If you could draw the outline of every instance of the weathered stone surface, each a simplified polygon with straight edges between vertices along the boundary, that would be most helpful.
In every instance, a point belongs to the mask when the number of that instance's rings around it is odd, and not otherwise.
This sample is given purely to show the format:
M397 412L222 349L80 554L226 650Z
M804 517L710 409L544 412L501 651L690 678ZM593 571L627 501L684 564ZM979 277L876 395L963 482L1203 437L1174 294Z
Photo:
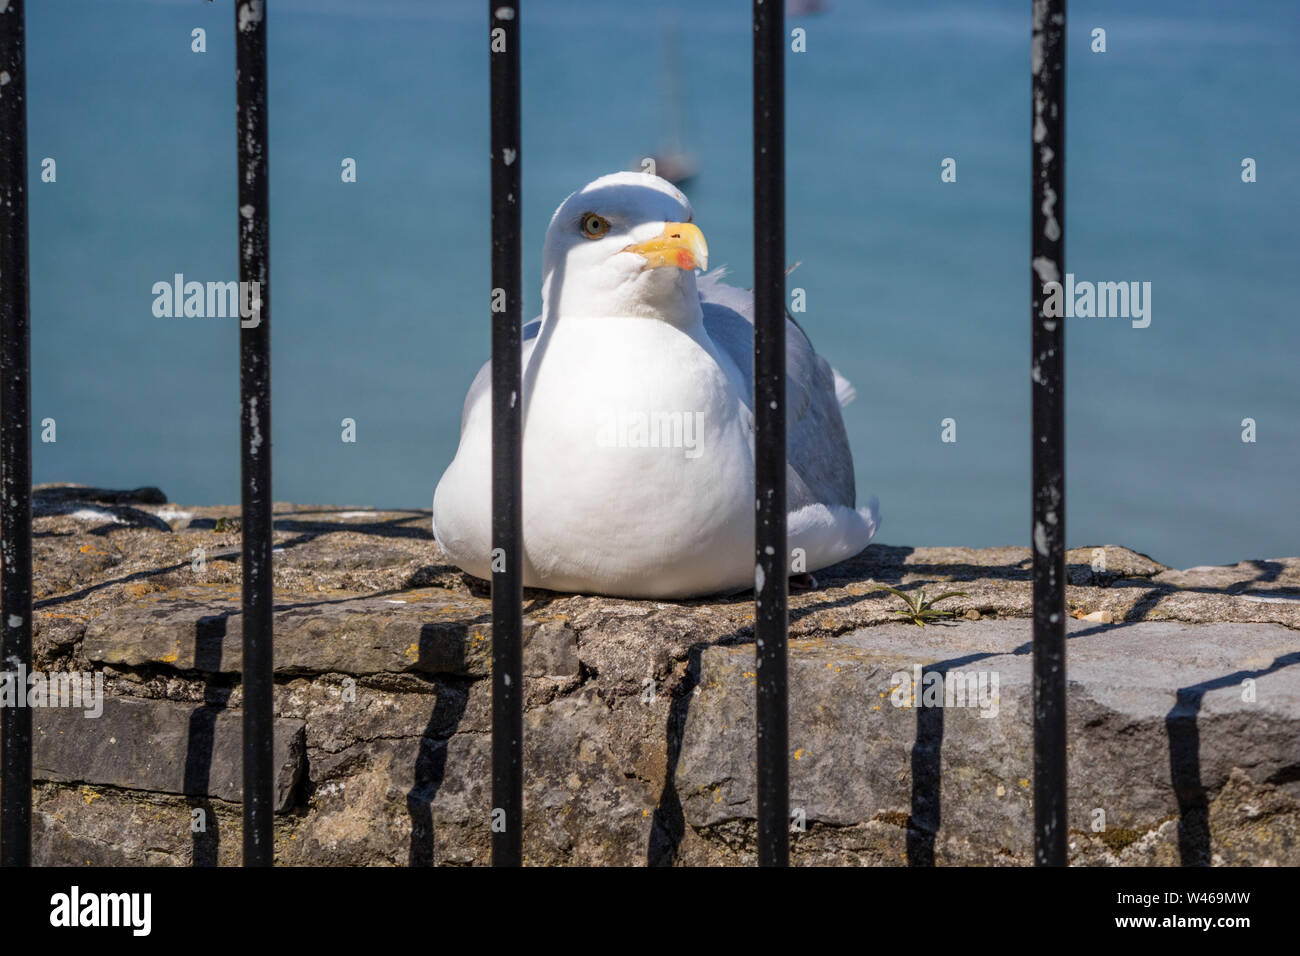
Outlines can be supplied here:
M286 567L306 570L313 573L343 571L380 570L404 566L410 561L410 554L403 548L379 542L341 548L327 535L322 535L276 552L275 560Z
M277 603L275 611L275 666L278 674L331 673L365 674L409 671L485 676L490 666L489 622L462 601L448 600L446 592L408 592L402 600L346 595L309 601ZM242 622L237 597L222 587L192 586L149 595L129 610L112 612L92 620L86 630L83 651L92 662L127 666L168 665L178 670L231 675L240 671L242 655Z
M52 483L35 486L33 498L36 502L75 501L128 505L133 504L163 505L167 503L167 497L158 487L147 486L133 489L106 489L70 483Z
M1031 819L1026 675L1031 562L1028 548L916 548L874 545L855 559L817 573L818 588L790 596L793 772L807 828L792 837L798 864L1027 863ZM302 777L274 828L278 861L307 864L482 864L490 858L490 606L485 585L450 567L431 538L428 512L276 505L276 714L301 729ZM1070 551L1068 597L1070 624L1072 862L1107 865L1299 863L1294 650L1300 646L1300 558L1176 572L1130 549L1109 545ZM529 590L525 593L525 859L532 864L752 864L752 595L682 602L631 601ZM206 701L223 704L236 722L240 705L239 508L160 505L103 495L93 508L133 507L159 523L112 523L111 534L82 514L74 503L37 514L35 654L43 669L102 670L110 699L178 709L187 719ZM238 863L240 825L236 786L199 799L170 789L129 789L88 757L98 784L65 777L38 785L34 822L40 863ZM896 669L946 662L950 671L998 668L998 717L983 718L970 708L894 708L887 692ZM899 599L874 587L968 591L939 605L960 617L954 625L921 629L898 623ZM169 718L170 735L153 746L183 767L192 741ZM1253 673L1256 701L1241 701L1240 682ZM211 822L205 833L190 832L195 809ZM1210 633L1181 625L1250 625ZM1095 810L1105 811L1105 828L1094 833Z
M1204 592L1220 591L1239 595L1295 601L1300 601L1300 559L1285 558L1272 560L1251 560L1228 566L1205 566L1182 570L1166 569L1152 576L1153 584Z
M242 853L242 811L239 804L219 801L89 786L71 786L47 783L36 787L33 810L33 855L37 865L120 866L145 865L198 866L240 866ZM292 816L275 817L277 842L292 842Z
M221 708L115 697L104 700L102 715L92 718L79 708L34 708L34 778L39 781L76 783L240 801L242 797L242 714ZM291 719L276 719L274 744L275 808L279 813L290 808L304 765L303 721Z
M481 677L491 673L490 610L483 601L459 599L440 589L404 591L402 599L349 595L316 600L282 602L275 606L275 668L277 675L343 673L356 675L411 672ZM242 659L242 621L237 602L224 587L193 586L149 595L131 609L112 611L91 621L84 635L83 652L91 662L126 666L167 665L178 670L218 674L238 674ZM530 675L577 675L576 638L563 621L544 624L530 618L525 625L525 667Z
M35 517L66 516L87 526L89 532L100 536L125 528L145 528L170 532L170 526L164 521L147 511L130 506L134 504L166 504L166 497L159 489L147 487L124 491L117 491L74 485L45 485L36 487L31 506Z
M791 646L791 805L811 823L840 827L895 820L907 828L906 853L913 862L948 859L990 862L998 851L1022 859L1030 852L1032 740L1031 621L1013 620L925 628L899 624L872 628L823 642L797 642ZM1107 627L1070 622L1068 643L1070 826L1086 836L1100 819L1106 828L1145 833L1176 817L1200 832L1208 805L1237 769L1252 784L1277 787L1279 801L1300 798L1300 644L1294 632L1273 625L1140 623ZM754 820L754 660L749 647L713 647L702 653L699 689L690 704L677 780L687 824L699 829ZM913 706L908 688L918 665L937 680L986 679L986 695L972 700L954 687L955 706ZM1184 862L1210 862L1210 839L1206 832L1183 833Z

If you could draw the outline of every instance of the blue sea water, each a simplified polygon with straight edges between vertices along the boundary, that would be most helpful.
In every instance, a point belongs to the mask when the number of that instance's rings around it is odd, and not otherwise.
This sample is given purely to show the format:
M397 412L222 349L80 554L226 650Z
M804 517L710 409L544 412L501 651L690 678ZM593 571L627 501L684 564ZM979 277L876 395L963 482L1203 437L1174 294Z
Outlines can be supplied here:
M1300 327L1296 307L1300 194L1300 21L1293 0L1096 2L1070 5L1066 257L1077 279L1152 282L1151 326L1138 330L1122 319L1068 319L1068 546L1124 543L1178 567L1300 554ZM800 320L817 346L858 388L846 414L861 494L881 497L884 542L914 545L1027 544L1029 537L1029 5L1027 0L839 1L825 14L789 23L807 30L807 52L788 55L788 255L808 305ZM489 349L488 118L484 4L475 0L269 0L275 498L299 502L424 508L456 445L462 396ZM234 320L154 317L152 286L178 273L205 282L237 277L233 19L228 0L45 0L28 10L34 419L56 419L57 442L35 444L34 479L125 486L156 484L183 504L233 503L239 498L237 336ZM701 170L689 192L712 255L743 286L751 280L750 4L742 1L526 0L523 14L525 283L528 315L540 309L540 248L550 214L568 192L659 147L668 131L663 103L664 21L680 23L686 142ZM957 182L940 183L940 161L957 159ZM43 157L57 160L57 182L39 181ZM1257 160L1258 182L1241 182L1242 158ZM357 160L357 183L341 182L342 158ZM340 441L342 418L356 420L357 443ZM1106 29L1107 52L1089 51L1094 27ZM945 418L956 419L957 442L939 440ZM1243 418L1257 422L1257 442L1241 441ZM191 52L193 29L206 30L206 53Z

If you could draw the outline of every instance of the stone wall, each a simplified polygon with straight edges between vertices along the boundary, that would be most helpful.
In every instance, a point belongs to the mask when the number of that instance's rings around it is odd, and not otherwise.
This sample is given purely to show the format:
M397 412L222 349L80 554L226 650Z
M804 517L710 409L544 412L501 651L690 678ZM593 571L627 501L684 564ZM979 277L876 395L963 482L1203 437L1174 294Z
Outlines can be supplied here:
M818 587L791 595L792 860L804 864L1028 864L1031 856L1030 556L1027 550L872 546L860 557L817 575ZM34 849L39 864L238 864L241 852L239 509L171 507L154 488L125 492L45 486L36 496L36 657L42 671L102 674L107 699L97 719L65 707L36 710ZM279 864L485 864L489 858L491 613L485 587L446 564L431 536L429 514L282 505L276 506L276 851ZM1174 571L1121 546L1070 551L1069 730L1071 861L1078 864L1300 864L1300 558ZM525 860L533 864L753 864L754 840L752 596L672 603L526 593ZM901 600L874 587L967 591L938 605L956 616L921 629L900 619ZM924 689L953 686L948 706L933 706ZM916 700L905 682L921 674Z

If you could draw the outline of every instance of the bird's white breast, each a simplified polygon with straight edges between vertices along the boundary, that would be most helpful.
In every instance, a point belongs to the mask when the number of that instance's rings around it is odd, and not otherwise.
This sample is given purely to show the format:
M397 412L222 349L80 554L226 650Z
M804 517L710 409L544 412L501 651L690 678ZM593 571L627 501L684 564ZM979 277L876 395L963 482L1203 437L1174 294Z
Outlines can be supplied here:
M524 377L524 501L525 583L562 590L610 590L627 596L701 593L733 587L749 578L753 564L752 453L736 370L713 347L698 322L689 333L653 318L565 318L543 330ZM489 549L490 402L482 401L469 415L458 456L437 490L434 518L445 548L480 552L485 574Z

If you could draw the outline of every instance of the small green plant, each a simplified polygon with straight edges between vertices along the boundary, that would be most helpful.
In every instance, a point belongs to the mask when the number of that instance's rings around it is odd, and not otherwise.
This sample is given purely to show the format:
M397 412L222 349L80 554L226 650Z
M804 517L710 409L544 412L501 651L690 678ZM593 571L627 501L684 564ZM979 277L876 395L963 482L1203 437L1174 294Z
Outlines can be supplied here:
M882 585L872 589L871 593L878 591L886 591L902 599L906 605L906 609L897 609L892 612L902 615L918 626L924 627L927 620L956 615L954 611L934 609L933 605L942 600L953 597L968 597L967 592L957 591L946 592L927 601L923 588L914 595L891 587Z

